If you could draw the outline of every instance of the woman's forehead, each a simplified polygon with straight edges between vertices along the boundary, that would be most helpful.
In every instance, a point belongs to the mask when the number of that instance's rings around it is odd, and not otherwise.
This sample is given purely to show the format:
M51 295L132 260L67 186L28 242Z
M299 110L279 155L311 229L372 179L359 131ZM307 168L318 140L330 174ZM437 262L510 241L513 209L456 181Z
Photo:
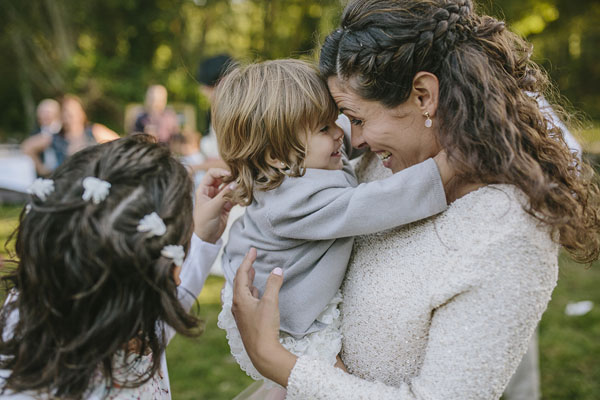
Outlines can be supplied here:
M365 100L360 98L355 92L351 90L347 81L342 81L337 76L328 77L328 86L332 96L341 112L347 111L350 112L358 112L364 104L363 104Z

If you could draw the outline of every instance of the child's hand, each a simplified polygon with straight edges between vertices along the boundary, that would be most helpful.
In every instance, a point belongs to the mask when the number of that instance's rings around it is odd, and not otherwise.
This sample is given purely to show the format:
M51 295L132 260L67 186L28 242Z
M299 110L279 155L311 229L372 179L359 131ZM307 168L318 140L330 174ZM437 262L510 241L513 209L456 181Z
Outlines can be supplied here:
M349 373L348 372L339 355L338 356L337 354L336 359L337 360L334 366L337 368L338 368L347 373Z
M207 242L214 243L221 237L226 226L228 217L233 204L224 197L233 189L235 184L222 187L223 177L231 175L228 170L216 168L210 168L204 176L201 183L196 191L193 216L194 220L194 233L201 239Z

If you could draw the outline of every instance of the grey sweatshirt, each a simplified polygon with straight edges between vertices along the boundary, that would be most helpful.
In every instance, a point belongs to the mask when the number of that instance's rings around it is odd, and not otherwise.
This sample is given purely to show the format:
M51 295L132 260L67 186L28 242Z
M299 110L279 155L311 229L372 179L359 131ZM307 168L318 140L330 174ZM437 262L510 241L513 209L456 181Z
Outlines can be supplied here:
M342 170L307 169L303 177L286 177L280 186L270 191L254 191L254 200L246 209L245 214L233 223L222 261L225 278L232 285L236 271L250 247L256 247L258 256L254 264L256 272L254 284L262 295L269 274L276 266L284 270L284 282L280 292L279 301L281 330L297 338L325 328L317 318L339 289L346 270L353 244L353 236L370 234L429 217L446 209L446 198L436 163L431 159L401 171L386 179L358 185L353 169L344 155Z

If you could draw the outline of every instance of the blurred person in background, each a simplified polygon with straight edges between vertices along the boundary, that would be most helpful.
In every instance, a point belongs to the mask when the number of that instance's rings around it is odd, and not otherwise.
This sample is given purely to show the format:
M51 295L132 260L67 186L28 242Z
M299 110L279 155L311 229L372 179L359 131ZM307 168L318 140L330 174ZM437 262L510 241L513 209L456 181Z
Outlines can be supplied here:
M60 112L60 103L52 98L48 98L41 101L37 107L36 113L38 126L36 130L32 132L31 136L22 143L22 151L33 159L36 169L36 173L40 176L44 176L48 175L50 171L56 167L56 160L53 153L47 149L39 153L33 153L32 143L43 140L42 138L51 139L53 135L59 132L62 126Z
M68 94L62 99L61 116L62 128L56 133L51 135L45 134L34 135L24 142L22 146L23 152L32 158L36 166L39 175L44 176L48 175L71 155L91 145L102 143L120 138L115 132L101 124L88 121L82 102L76 95ZM43 163L40 156L43 152L48 159L52 159L52 165Z
M197 79L199 83L200 92L212 103L215 88L220 79L222 78L231 66L235 64L235 60L227 54L216 55L205 60L199 65L197 73ZM203 153L210 159L220 159L217 143L216 135L211 125L210 116L210 109L208 115L208 131L202 139L201 146ZM217 166L225 166L220 164Z
M171 151L188 170L196 188L199 185L207 169L204 167L206 159L205 155L200 151L200 138L197 133L187 134L178 133L169 139L169 147Z
M133 128L133 132L137 132L149 134L153 136L160 142L167 143L173 135L180 133L179 126L175 112L167 107L168 95L167 89L162 85L152 85L147 88L144 103L144 111L137 118Z
M53 134L59 132L62 126L60 112L60 106L59 102L50 98L42 100L37 107L36 113L38 125L37 130L31 135L40 133L47 134Z

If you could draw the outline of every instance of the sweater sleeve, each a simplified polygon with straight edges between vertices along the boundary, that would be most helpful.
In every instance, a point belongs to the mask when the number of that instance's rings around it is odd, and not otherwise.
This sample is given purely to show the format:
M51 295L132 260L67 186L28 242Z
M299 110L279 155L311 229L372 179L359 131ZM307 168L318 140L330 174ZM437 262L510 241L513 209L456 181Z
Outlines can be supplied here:
M190 249L182 267L180 276L181 282L178 288L178 295L180 302L185 310L189 310L195 302L202 289L205 282L209 274L211 267L215 261L222 244L221 239L215 245L202 240L193 233L190 245ZM172 339L175 334L174 329L169 326L165 326L165 334L168 342Z
M428 342L423 363L419 374L398 387L387 386L379 382L371 382L343 372L323 362L304 356L299 358L289 378L287 399L388 399L403 400L462 399L494 399L499 397L525 351L528 341L549 301L557 277L556 248L537 244L525 236L497 242L470 267L487 271L475 282L469 282L461 292L447 295L433 310ZM527 245L515 252L515 240L521 240ZM494 272L486 275L489 268Z
M316 240L324 240L375 233L426 218L445 210L447 206L445 194L438 168L433 158L403 170L385 179L361 184L355 187L347 186L333 186L319 188L295 207L287 207L288 212L279 212L270 216L269 220L272 230L279 236L293 239Z

